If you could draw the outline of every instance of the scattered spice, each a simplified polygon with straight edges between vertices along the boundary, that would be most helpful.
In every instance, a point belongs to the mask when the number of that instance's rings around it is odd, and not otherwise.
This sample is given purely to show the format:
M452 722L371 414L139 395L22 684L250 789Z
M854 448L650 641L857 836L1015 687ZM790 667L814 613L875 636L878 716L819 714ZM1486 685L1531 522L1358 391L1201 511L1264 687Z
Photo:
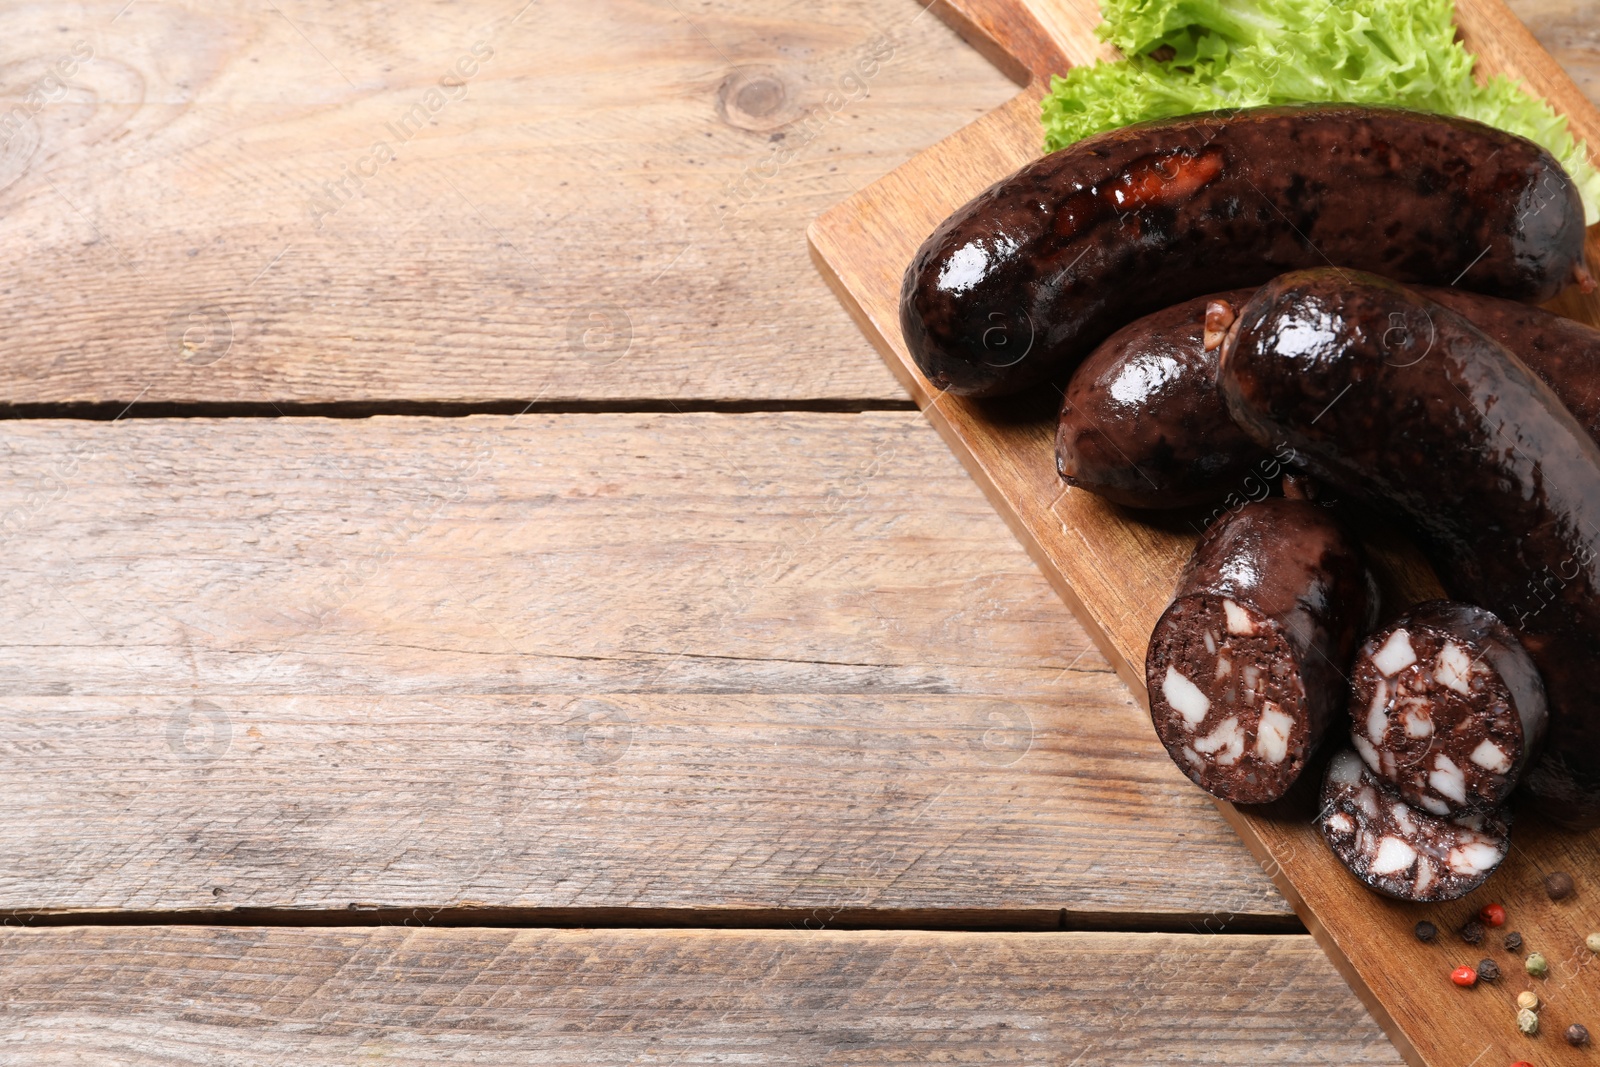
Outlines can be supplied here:
M1523 940L1522 935L1518 932L1513 931L1505 935L1504 942L1504 946L1507 951L1516 952L1522 948L1523 944Z
M1517 1014L1517 1027L1523 1034L1532 1036L1538 1033L1539 1027L1538 1016L1533 1011L1526 1009L1520 1009Z
M1457 985L1463 987L1472 987L1478 979L1478 974L1475 968L1463 965L1456 968L1451 972L1450 978Z
M1600 933L1591 933L1586 937L1585 942L1587 948L1594 953L1600 954Z
M1499 979L1501 972L1494 960L1485 957L1477 964L1476 973L1479 980L1487 982L1493 982Z
M1548 974L1548 963L1542 954L1536 952L1528 955L1525 962L1525 968L1528 974L1535 977L1542 978Z
M1590 1040L1589 1032L1582 1024L1574 1023L1567 1028L1564 1035L1565 1039L1570 1046L1579 1047L1587 1045Z
M1539 1000L1537 994L1530 990L1519 994L1516 1002L1519 1009L1533 1010L1537 1010L1539 1006Z
M1437 927L1432 923L1425 920L1418 922L1415 926L1414 931L1416 938L1420 941L1425 943L1432 942L1437 935Z
M1485 934L1485 929L1482 923L1475 919L1466 923L1459 931L1460 936L1465 942L1475 945L1481 943Z
M1575 889L1575 883L1569 872L1559 871L1547 875L1544 880L1545 891L1551 900L1561 900L1571 895Z
M1506 921L1506 912L1504 906L1498 903L1492 903L1483 907L1479 913L1479 918L1490 927L1501 927Z

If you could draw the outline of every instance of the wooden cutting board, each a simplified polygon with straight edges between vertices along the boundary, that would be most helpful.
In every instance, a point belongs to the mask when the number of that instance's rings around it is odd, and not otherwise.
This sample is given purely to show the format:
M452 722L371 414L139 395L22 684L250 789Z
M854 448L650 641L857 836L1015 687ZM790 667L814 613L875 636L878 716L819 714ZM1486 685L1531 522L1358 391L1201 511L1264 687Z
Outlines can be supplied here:
M918 245L940 220L980 190L1042 152L1038 105L1051 72L1116 54L1093 35L1099 16L1095 0L952 0L936 9L972 42L1029 85L1016 98L916 157L814 221L809 233L814 259L848 309L1139 698L1144 701L1143 664L1149 630L1167 602L1204 517L1149 520L1059 483L1053 462L1054 395L983 404L936 392L911 361L898 329L897 300L902 273ZM1408 1060L1437 1067L1502 1067L1520 1059L1537 1064L1600 1063L1600 1048L1571 1049L1561 1036L1571 1022L1582 1022L1600 1039L1600 961L1583 946L1585 934L1600 929L1600 834L1563 832L1524 812L1516 823L1512 855L1482 890L1446 905L1407 905L1377 897L1356 883L1329 853L1309 820L1312 798L1304 796L1264 809L1218 805ZM1550 101L1593 148L1600 147L1600 115L1500 0L1459 0L1457 20L1462 39L1479 57L1479 73L1506 73ZM1408 545L1379 545L1380 564L1402 590L1424 595L1437 586ZM1474 947L1456 933L1484 904L1503 902L1511 920ZM1494 958L1505 977L1466 991L1449 983L1452 967ZM1515 1027L1515 997L1531 987L1543 1002L1540 1034L1526 1038ZM1600 294L1584 298L1570 290L1553 308L1600 326ZM1543 876L1560 869L1575 877L1577 894L1555 903L1543 891ZM1532 950L1547 956L1551 972L1543 981L1526 976L1522 957ZM1418 942L1411 931L1421 918L1436 923L1441 935L1431 945ZM1502 936L1515 929L1525 938L1522 953L1506 952ZM1587 241L1590 264L1600 265L1600 226ZM1219 913L1209 927L1226 931L1231 916Z

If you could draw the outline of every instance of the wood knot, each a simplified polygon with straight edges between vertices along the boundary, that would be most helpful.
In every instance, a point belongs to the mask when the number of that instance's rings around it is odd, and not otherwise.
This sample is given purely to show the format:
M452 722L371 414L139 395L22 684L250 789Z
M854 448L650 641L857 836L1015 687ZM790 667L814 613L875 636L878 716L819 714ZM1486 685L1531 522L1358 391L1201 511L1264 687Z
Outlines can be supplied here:
M756 132L768 132L787 124L795 119L797 90L792 80L776 69L765 66L743 66L735 69L725 77L717 92L717 109L720 118L736 128Z

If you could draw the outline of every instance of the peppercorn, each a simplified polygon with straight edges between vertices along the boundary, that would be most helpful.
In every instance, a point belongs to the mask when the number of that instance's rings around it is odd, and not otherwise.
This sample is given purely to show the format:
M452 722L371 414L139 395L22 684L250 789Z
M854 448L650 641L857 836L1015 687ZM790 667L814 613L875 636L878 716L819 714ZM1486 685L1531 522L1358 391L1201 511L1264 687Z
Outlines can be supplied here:
M1523 1034L1531 1036L1537 1034L1539 1027L1538 1016L1533 1011L1526 1009L1520 1009L1517 1014L1517 1022L1518 1028Z
M1565 1039L1570 1046L1579 1047L1587 1045L1590 1040L1589 1032L1582 1024L1574 1023L1567 1028L1564 1035Z
M1510 952L1515 952L1520 950L1523 945L1523 940L1522 935L1518 932L1513 931L1505 935L1504 942L1505 949Z
M1506 920L1506 912L1504 907L1497 903L1492 903L1483 907L1479 913L1479 918L1490 927L1498 927L1504 924Z
M1591 933L1586 937L1585 942L1587 948L1594 953L1600 954L1600 933Z
M1479 979L1486 982L1494 982L1499 978L1501 973L1497 964L1492 959L1484 958L1477 964L1476 972Z
M1516 1061L1509 1066L1512 1067L1532 1067L1534 1066L1526 1061Z
M1414 931L1416 938L1420 941L1425 943L1432 942L1437 935L1437 927L1432 923L1425 920L1418 922L1415 926Z
M1485 934L1485 929L1482 923L1473 920L1466 923L1459 932L1460 936L1465 942L1475 945L1481 943Z
M1548 974L1548 964L1542 954L1535 952L1526 957L1525 966L1527 973L1534 977L1543 978Z
M1452 971L1450 977L1455 984L1462 987L1469 987L1474 986L1478 978L1477 970L1470 966L1459 966Z
M1539 1000L1537 994L1532 991L1524 991L1518 995L1516 1003L1520 1009L1537 1010L1539 1006Z
M1561 900L1571 895L1575 889L1575 884L1571 875L1563 871L1558 871L1547 875L1544 880L1544 887L1549 898L1553 900Z

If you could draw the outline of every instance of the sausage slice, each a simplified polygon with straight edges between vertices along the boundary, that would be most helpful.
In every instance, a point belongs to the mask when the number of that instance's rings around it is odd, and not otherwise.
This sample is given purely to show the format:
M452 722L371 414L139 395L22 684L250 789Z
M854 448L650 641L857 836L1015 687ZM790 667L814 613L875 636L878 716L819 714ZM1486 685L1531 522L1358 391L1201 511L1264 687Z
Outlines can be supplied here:
M1544 685L1530 657L1504 623L1488 611L1459 602L1435 599L1415 606L1368 638L1357 653L1352 673L1352 741L1366 765L1412 805L1442 817L1500 806L1517 784L1531 755L1542 742L1547 716Z
M1466 814L1451 818L1436 816L1414 808L1386 787L1353 751L1345 750L1333 756L1324 780L1318 826L1333 852L1354 876L1371 889L1407 902L1452 901L1481 886L1503 860L1509 849L1510 816L1502 810Z

